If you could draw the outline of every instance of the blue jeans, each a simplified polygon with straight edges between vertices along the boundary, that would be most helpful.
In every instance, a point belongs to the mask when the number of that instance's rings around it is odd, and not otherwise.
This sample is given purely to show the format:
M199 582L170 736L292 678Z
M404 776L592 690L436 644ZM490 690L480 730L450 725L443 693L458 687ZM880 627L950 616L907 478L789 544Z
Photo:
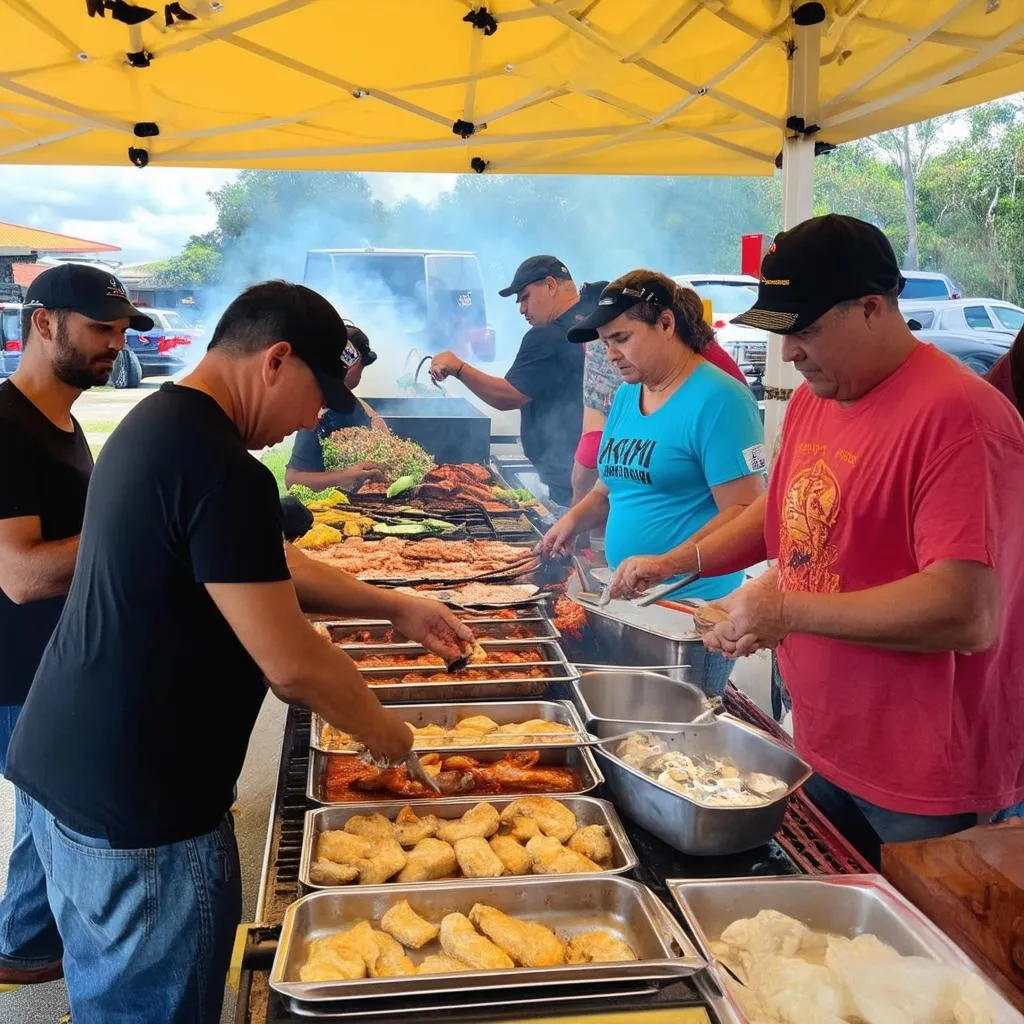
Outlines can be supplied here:
M150 848L112 849L106 841L82 835L62 824L39 804L33 805L32 834L46 873L48 896L64 942L64 970L74 1024L218 1024L225 980L241 911L240 867L230 815L214 831L189 840Z
M970 813L936 816L891 811L871 803L844 790L818 775L813 775L804 788L806 794L873 867L880 868L882 844L910 842L946 836L992 821L999 821L1011 816L1022 816L1022 805L1006 808L993 816Z
M736 662L719 652L702 649L697 654L692 665L698 684L707 697L719 697L723 694Z
M15 788L15 820L13 845L8 865L6 890L0 904L0 966L21 970L31 970L51 965L62 959L61 939L47 899L45 875L31 835L32 799ZM8 745L22 706L0 706L0 774L5 771Z

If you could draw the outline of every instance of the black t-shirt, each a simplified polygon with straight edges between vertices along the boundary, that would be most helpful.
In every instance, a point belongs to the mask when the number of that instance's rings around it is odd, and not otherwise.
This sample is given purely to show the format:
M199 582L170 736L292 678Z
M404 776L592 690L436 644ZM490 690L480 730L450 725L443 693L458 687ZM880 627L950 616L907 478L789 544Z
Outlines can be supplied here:
M549 324L531 328L524 337L516 358L505 379L531 400L521 409L521 433L524 452L550 490L552 500L567 506L571 499L571 477L574 454L580 437L583 411L582 396L585 346L568 342L567 331L585 316L577 304Z
M181 841L213 830L227 811L265 689L263 678L202 585L288 580L276 483L269 471L248 453L238 430L212 398L194 389L167 384L128 414L103 448L89 490L76 571L63 614L45 652L11 742L7 777L71 828L127 849Z
M80 534L88 484L94 463L82 428L75 420L73 432L65 431L53 424L10 380L0 383L0 435L2 446L3 481L0 485L0 519L39 516L43 541L61 540ZM41 657L61 613L66 598L60 596L17 605L0 590L0 705L23 704Z
M321 472L325 470L321 441L331 436L337 430L354 427L367 427L371 425L371 421L359 401L348 413L340 413L329 409L324 411L316 427L312 430L301 429L297 432L287 468L309 472Z

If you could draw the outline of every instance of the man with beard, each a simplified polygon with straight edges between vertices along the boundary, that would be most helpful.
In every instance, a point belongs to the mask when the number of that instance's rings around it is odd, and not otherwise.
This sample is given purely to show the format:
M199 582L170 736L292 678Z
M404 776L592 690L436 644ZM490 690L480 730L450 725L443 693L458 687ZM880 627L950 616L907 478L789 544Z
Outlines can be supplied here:
M83 431L70 410L83 391L107 382L129 326L141 332L152 328L153 322L130 304L118 279L94 267L68 264L45 271L30 285L23 320L24 351L16 373L0 384L0 430L4 438L4 486L0 490L0 647L4 661L0 677L0 771L5 771L9 741L42 654L61 613L74 570L93 459ZM14 841L8 869L7 889L0 907L0 985L47 982L61 975L62 944L47 899L44 872L30 834L30 799L19 790L16 795Z

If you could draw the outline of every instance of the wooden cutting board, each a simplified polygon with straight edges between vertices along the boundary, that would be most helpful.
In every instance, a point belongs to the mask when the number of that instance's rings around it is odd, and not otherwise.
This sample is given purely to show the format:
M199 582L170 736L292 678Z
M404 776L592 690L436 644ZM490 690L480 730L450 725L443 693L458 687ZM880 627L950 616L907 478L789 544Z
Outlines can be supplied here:
M1020 1011L1024 1012L1024 823L981 826L941 839L882 846L882 866L885 877L957 943Z

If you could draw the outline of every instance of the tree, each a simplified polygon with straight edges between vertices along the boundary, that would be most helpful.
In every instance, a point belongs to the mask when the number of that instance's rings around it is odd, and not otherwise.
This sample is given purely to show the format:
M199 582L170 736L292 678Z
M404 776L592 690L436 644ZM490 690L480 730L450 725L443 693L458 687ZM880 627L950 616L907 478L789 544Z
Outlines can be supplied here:
M154 274L159 284L174 287L198 286L216 284L219 278L222 256L216 232L211 232L204 235L194 235L190 237L181 253L164 262Z

